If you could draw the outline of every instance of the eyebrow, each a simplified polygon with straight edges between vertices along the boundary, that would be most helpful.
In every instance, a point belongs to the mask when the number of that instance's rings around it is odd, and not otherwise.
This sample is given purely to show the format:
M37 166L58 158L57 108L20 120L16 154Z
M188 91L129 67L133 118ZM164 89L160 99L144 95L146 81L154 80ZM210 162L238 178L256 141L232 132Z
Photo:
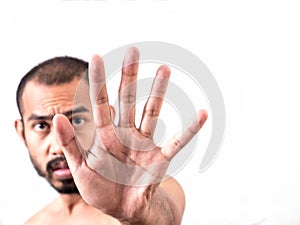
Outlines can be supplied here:
M52 120L55 115L56 114L44 115L39 115L32 113L34 114L31 114L27 121L38 120ZM74 109L61 113L59 114L62 114L66 116L67 117L71 116L73 114L84 112L88 112L90 111L86 108L82 106L81 106L79 107L78 107Z

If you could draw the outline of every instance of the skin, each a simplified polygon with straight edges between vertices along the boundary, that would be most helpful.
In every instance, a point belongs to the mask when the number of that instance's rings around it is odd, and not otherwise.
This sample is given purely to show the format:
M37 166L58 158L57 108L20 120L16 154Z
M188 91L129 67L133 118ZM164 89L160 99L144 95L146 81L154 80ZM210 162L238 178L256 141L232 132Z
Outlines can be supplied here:
M179 183L173 178L166 178L166 171L171 160L181 148L187 144L203 125L207 117L207 113L203 110L199 111L197 119L180 135L176 135L166 146L160 147L155 145L152 139L153 134L162 103L170 72L168 66L163 66L158 69L151 93L145 107L140 127L136 128L134 123L135 113L135 82L137 77L139 54L137 48L130 48L124 59L122 73L122 78L119 91L120 107L119 124L113 124L114 110L109 106L105 83L105 74L102 59L97 55L92 58L89 70L90 94L87 90L89 86L84 82L79 85L79 80L75 79L70 83L54 86L41 85L31 81L26 85L22 98L23 108L23 121L16 120L15 127L19 135L28 149L33 161L40 170L46 174L45 178L55 187L61 188L64 184L64 180L73 178L81 194L60 194L59 198L31 218L26 224L148 224L180 224L184 210L185 202L184 193ZM58 172L46 170L47 163L53 159L62 156L66 158L68 168ZM115 161L124 166L120 168L116 166ZM145 177L147 182L141 182ZM110 175L106 176L107 171Z

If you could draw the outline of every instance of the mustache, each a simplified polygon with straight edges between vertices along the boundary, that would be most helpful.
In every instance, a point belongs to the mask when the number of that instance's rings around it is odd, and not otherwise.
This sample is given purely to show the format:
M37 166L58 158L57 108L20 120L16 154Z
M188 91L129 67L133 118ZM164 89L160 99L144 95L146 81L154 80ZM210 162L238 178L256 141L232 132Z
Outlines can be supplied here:
M63 156L59 156L61 157L58 157L49 161L46 166L46 170L49 172L53 171L53 169L58 167L59 165L63 163L67 163L66 160L67 159Z

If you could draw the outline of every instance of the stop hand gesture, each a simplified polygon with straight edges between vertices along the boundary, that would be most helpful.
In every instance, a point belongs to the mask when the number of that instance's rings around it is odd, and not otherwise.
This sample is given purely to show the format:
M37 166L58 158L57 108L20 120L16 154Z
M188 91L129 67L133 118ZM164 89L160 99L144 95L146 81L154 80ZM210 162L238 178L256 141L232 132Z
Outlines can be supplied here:
M89 69L90 97L95 125L95 140L93 146L89 149L82 149L76 140L76 134L69 120L64 115L56 115L53 122L55 127L57 141L63 150L74 179L82 197L89 204L117 218L123 218L133 223L150 224L155 224L151 218L151 211L157 210L155 205L168 198L168 194L161 190L160 184L164 177L171 160L192 138L200 129L207 119L207 113L203 109L198 112L197 119L188 126L183 133L175 135L164 147L157 146L153 141L153 135L167 87L171 69L164 65L159 68L153 83L150 95L145 105L139 129L135 125L135 115L136 85L139 62L139 51L135 48L129 48L123 62L122 77L119 89L119 121L118 125L113 124L113 111L109 104L105 81L105 73L102 58L96 55L92 58Z

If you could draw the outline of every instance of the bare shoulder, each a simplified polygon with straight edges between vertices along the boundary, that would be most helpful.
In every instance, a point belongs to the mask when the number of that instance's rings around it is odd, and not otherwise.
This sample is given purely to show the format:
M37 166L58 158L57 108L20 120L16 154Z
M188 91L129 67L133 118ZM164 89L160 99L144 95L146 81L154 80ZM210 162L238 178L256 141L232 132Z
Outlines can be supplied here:
M168 197L174 204L179 211L181 215L183 214L185 207L185 196L184 191L182 187L178 181L174 178L170 177L166 177L166 178L160 185L160 186L166 193Z
M186 199L185 198L184 191L182 187L178 181L175 178L171 177L166 177L164 181L160 184L160 187L165 190L167 194L178 196L178 197L183 198L182 200Z
M45 207L33 216L25 223L22 225L42 225L65 224L70 224L74 225L81 224L79 225L86 224L96 224L117 225L121 225L119 221L112 217L93 207L88 205L84 202L80 203L77 203L76 210L74 207L70 214L64 212L60 205L60 201L56 200Z
M43 221L47 221L46 220L49 215L49 212L53 206L54 203L53 202L43 208L38 212L26 221L23 225L40 225Z
M39 218L39 213L36 214L27 220L23 225L35 225L39 224L40 219Z

